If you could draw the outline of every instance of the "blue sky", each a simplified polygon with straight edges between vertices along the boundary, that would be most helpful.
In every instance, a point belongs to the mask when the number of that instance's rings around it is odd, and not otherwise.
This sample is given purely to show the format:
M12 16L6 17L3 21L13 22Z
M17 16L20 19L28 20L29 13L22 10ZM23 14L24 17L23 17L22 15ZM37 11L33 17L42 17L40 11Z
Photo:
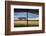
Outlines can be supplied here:
M27 19L27 12L17 12L13 15L17 18L22 17L26 17ZM39 15L31 13L28 13L28 18L38 18L39 16Z

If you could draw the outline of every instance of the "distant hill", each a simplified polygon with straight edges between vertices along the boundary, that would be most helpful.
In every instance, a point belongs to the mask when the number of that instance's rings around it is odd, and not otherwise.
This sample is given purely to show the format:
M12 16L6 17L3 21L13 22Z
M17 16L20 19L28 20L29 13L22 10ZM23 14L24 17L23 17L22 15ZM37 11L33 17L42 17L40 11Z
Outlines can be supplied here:
M13 18L16 20L27 20L26 18ZM39 20L39 18L28 18L28 20L34 20Z

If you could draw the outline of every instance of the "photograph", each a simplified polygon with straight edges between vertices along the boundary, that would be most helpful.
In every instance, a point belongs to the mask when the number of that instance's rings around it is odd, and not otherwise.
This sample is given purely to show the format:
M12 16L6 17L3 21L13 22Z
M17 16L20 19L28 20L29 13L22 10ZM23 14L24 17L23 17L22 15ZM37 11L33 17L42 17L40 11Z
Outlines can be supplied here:
M14 8L14 27L34 27L39 26L39 9L24 9L18 8Z
M26 34L30 34L43 33L45 32L45 6L44 8L45 4L44 3L34 2L26 2L14 1L5 1L5 35L13 35Z

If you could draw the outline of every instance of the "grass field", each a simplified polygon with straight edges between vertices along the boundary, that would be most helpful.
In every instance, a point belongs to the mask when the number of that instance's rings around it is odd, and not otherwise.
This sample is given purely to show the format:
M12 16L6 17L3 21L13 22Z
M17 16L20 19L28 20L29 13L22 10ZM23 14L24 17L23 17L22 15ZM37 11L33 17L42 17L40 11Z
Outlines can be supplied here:
M28 20L28 25L26 20L17 20L19 21L15 20L14 23L14 27L27 27L38 26L39 24L39 20Z

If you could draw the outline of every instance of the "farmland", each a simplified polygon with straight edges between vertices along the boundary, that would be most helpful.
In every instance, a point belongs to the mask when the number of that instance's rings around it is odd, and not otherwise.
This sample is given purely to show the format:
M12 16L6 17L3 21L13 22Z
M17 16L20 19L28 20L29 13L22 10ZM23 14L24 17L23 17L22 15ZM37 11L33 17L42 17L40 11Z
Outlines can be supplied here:
M38 26L39 24L39 20L28 20L28 22L27 24L27 20L15 20L14 23L14 27L27 27L28 26L29 27L34 26Z

